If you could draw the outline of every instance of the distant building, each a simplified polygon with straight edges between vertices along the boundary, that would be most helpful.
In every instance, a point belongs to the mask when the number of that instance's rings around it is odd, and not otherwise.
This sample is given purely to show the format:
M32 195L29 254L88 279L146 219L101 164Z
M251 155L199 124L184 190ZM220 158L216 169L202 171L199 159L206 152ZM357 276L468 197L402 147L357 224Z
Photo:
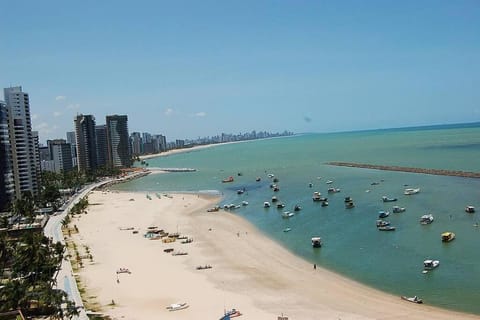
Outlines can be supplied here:
M141 134L138 132L133 132L131 135L130 139L131 143L132 154L136 156L137 155L139 155L143 153L143 148Z
M98 125L95 127L96 137L96 142L97 162L97 166L100 167L106 167L108 162L108 155L107 134L107 129L106 125Z
M94 170L97 168L97 159L96 140L95 123L95 119L93 115L83 115L81 114L76 116L74 120L75 128L78 167L78 171L83 172Z
M28 93L22 92L22 87L18 86L3 89L8 112L8 120L10 147L10 163L12 167L14 183L15 197L20 198L23 192L30 192L35 195L38 194L38 184L40 165L38 151L38 134L35 142L32 131L29 98Z
M127 115L111 115L106 117L107 135L108 154L109 160L109 165L113 167L131 167L131 159L129 142L128 123L128 119Z
M71 145L62 139L57 139L52 142L51 146L51 150L52 158L54 165L54 171L58 173L71 171L73 168L71 153Z

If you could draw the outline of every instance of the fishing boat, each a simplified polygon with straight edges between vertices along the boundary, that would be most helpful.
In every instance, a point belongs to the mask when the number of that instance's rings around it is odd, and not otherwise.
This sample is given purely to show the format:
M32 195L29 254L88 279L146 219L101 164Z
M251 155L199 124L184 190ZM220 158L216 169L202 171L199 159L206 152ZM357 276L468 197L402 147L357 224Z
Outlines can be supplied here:
M384 210L380 211L379 212L378 217L381 219L389 216L390 213L387 211L382 211Z
M379 219L379 220L376 221L376 224L377 228L379 227L383 227L391 225L390 224L390 222L388 221Z
M422 215L420 219L420 224L426 225L427 224L431 224L434 220L433 215L431 214L424 214L426 215Z
M455 233L451 232L445 232L441 234L441 236L442 242L449 242L455 239Z
M227 310L224 311L224 315L218 320L230 320L232 318L237 317L242 315L242 313L234 308L232 309L227 311Z
M190 306L186 303L175 303L165 307L170 311L176 311L188 308Z
M384 226L378 227L378 230L381 231L394 231L397 229L393 226L387 225L389 226Z
M404 194L407 195L411 195L416 194L420 192L420 188L407 188L404 190Z
M222 180L222 183L226 183L233 182L234 180L233 176L229 176L228 178Z
M394 202L398 200L397 198L390 198L386 196L382 196L383 203L384 202Z
M394 206L392 208L392 212L395 213L400 213L405 211L406 209L404 207Z
M468 213L474 213L475 211L475 207L473 206L466 206L465 211Z
M424 260L423 265L424 263L424 270L432 270L438 267L440 262L438 261L440 260L436 260L426 259L428 260Z
M294 214L293 212L292 212L286 211L282 213L282 218L289 218L295 215Z
M322 241L320 237L312 237L311 240L312 246L315 248L317 248L322 246Z
M403 300L407 300L406 301L414 303L420 304L424 303L422 302L424 301L416 296L412 297L401 296L402 301Z

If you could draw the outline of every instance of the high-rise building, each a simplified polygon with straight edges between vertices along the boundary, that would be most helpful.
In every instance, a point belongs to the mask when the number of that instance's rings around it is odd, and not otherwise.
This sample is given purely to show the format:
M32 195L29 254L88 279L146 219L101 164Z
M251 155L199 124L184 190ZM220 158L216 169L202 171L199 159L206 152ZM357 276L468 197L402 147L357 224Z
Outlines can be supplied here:
M78 171L84 172L94 170L97 168L96 134L95 131L95 119L93 115L84 115L80 114L75 117L74 121L75 127L77 155Z
M131 135L131 142L132 148L131 146L132 152L132 154L136 156L142 154L143 150L141 134L138 132L133 132Z
M66 132L66 140L71 146L72 154L72 158L76 158L76 139L75 132L73 131L69 132Z
M95 127L96 135L96 145L97 159L97 163L98 167L103 167L107 166L108 158L107 134L107 129L106 125L98 125Z
M56 173L72 171L73 167L71 153L71 145L62 139L57 139L52 141L51 146L51 150L52 158L54 165L54 169Z
M28 93L22 92L22 87L18 86L3 89L8 112L8 121L10 145L10 163L12 167L14 183L15 197L20 198L23 192L30 192L35 195L38 191L39 167L40 169L38 151L35 147L34 137L32 133L29 98Z
M10 162L10 146L8 124L8 112L6 104L0 100L0 211L4 210L12 200L14 193L13 173Z
M111 115L106 117L107 135L108 154L109 160L109 165L113 167L131 167L131 159L129 141L128 124L128 120L127 115Z

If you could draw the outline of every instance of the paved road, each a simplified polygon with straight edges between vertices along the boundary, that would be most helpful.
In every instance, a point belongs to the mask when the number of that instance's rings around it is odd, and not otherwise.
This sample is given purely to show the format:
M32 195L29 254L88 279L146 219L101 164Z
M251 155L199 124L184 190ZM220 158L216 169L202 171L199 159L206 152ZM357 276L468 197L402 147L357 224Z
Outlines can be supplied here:
M89 319L85 310L73 273L72 267L69 259L63 259L60 271L57 276L57 281L56 288L63 290L66 292L70 300L74 302L79 309L80 315L73 319L85 320ZM66 244L61 229L61 222L66 216L77 202L95 188L107 183L111 182L111 180L104 181L89 185L83 189L72 198L63 212L57 215L51 216L44 229L45 236L52 238L55 243L59 241L63 244Z

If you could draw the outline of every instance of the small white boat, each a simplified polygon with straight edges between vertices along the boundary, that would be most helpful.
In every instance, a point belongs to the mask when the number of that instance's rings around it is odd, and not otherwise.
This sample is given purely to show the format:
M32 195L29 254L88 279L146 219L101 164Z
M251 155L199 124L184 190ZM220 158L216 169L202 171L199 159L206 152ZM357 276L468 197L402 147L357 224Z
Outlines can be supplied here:
M332 180L328 180L327 179L326 184L331 184L334 182Z
M429 224L431 224L434 220L433 215L431 214L425 214L427 215L422 215L420 219L420 223L424 225Z
M337 193L341 191L341 189L333 187L329 188L328 188L327 192L330 193Z
M379 210L379 214L378 216L380 219L388 217L390 214L388 211L382 211L384 210L380 211Z
M420 192L420 188L407 188L404 190L404 194L407 195L411 195L416 194Z
M473 206L466 206L465 211L468 213L474 213L475 211L475 207Z
M421 304L423 303L423 300L417 297L418 296L411 297L401 296L401 299L414 303Z
M175 311L185 309L189 307L190 306L186 303L174 303L176 304L172 304L166 307L169 311Z
M269 202L264 202L264 208L269 208L271 206Z
M378 227L378 230L381 231L395 231L396 229L396 227L388 225L389 226L384 226Z
M406 209L404 207L394 206L392 208L392 212L395 213L400 213L405 211Z
M377 228L379 227L383 227L391 225L390 224L390 222L388 221L379 219L379 220L376 221L376 224Z
M244 206L248 206L246 205L250 204L246 201L242 201L242 205Z
M286 211L282 213L282 217L285 218L289 218L295 215L294 214L293 212L292 212Z
M288 227L284 229L283 232L287 232L291 231L291 228Z
M397 198L390 198L386 196L382 196L382 201L385 202L394 202L398 200Z
M322 246L322 241L320 237L312 237L311 242L312 242L312 246L316 248Z
M427 270L432 270L438 267L440 262L438 261L440 260L436 260L426 259L428 260L424 260L423 265L424 263L424 269Z

